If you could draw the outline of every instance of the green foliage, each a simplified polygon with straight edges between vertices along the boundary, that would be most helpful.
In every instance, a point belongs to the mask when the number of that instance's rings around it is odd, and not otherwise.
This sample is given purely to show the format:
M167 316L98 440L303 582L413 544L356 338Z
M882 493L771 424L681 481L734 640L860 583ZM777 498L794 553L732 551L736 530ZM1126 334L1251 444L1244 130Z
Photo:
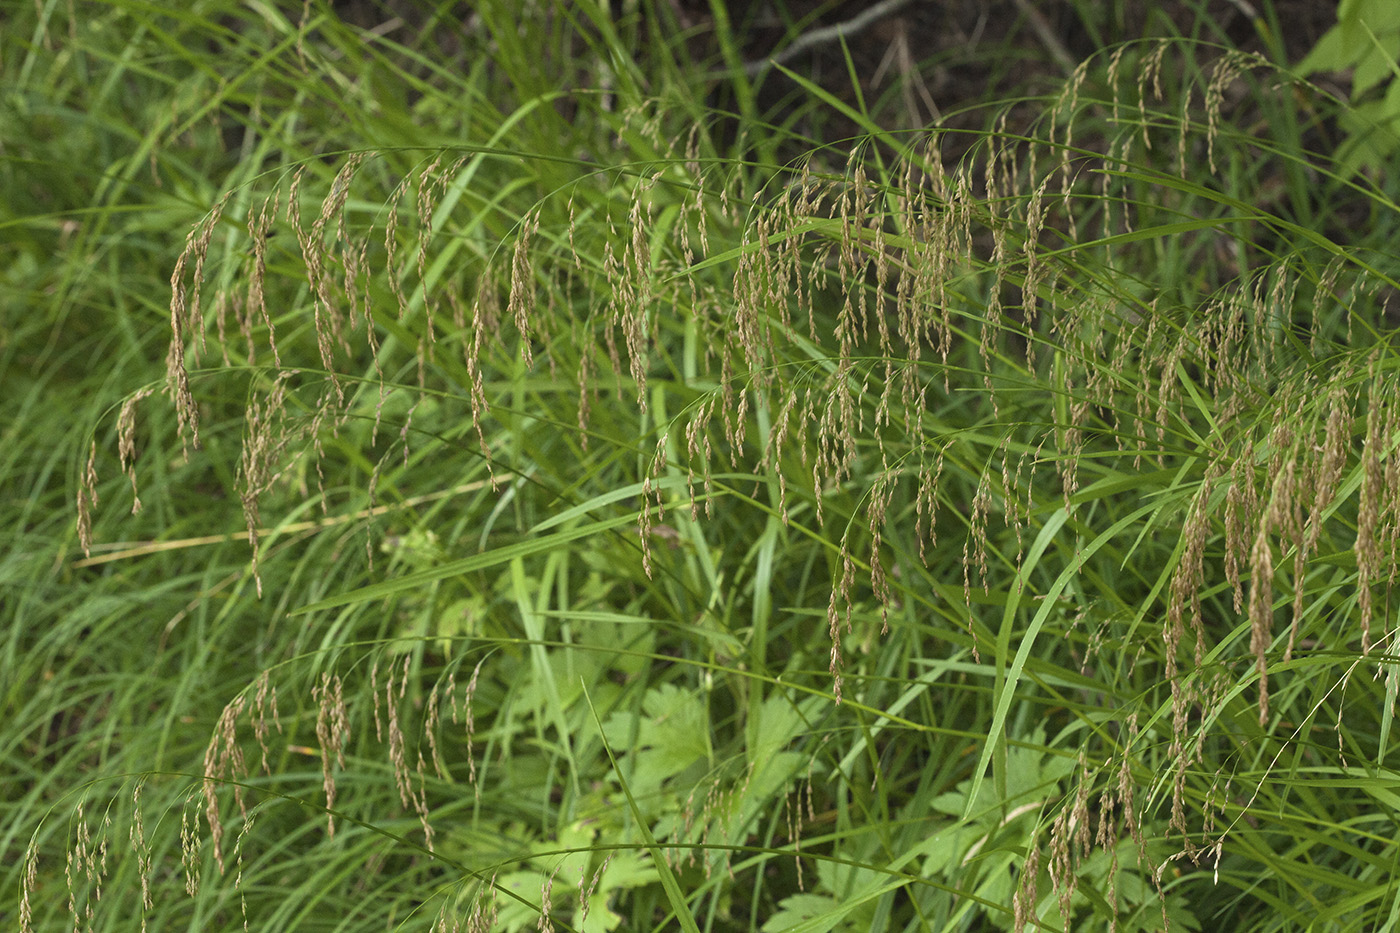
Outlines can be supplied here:
M1328 31L1298 66L1299 74L1308 75L1321 71L1351 71L1352 105L1341 114L1341 125L1350 137L1336 160L1346 176L1363 167L1374 172L1382 171L1388 165L1400 139L1400 81L1393 80L1400 75L1400 8L1384 0L1342 0L1338 7L1338 24Z
M323 2L283 7L206 0L187 7L42 3L17 9L0 42L3 209L14 248L0 257L0 302L21 309L0 333L6 544L0 551L3 658L0 819L0 880L20 929L531 930L1295 930L1394 926L1396 631L1390 606L1400 515L1400 362L1393 345L1396 195L1313 148L1314 89L1244 51L1178 39L1115 44L1026 99L971 101L930 128L894 129L906 95L877 93L852 45L839 46L849 88L787 63L743 73L742 29L713 4L710 39L671 20L671 4L537 4L407 5L373 28Z

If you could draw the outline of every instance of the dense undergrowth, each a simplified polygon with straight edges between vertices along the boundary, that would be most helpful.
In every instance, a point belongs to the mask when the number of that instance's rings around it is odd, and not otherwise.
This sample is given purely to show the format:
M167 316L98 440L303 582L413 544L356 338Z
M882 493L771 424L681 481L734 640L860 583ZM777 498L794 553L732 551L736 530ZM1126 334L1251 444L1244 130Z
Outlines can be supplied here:
M1268 59L1202 39L1148 39L1102 48L1042 95L974 102L919 131L890 130L852 66L851 98L779 64L795 95L766 111L721 17L712 60L697 61L664 8L617 19L592 5L427 6L381 31L348 25L327 8L209 2L182 7L45 3L13 14L4 41L8 256L3 352L6 508L3 754L1 915L28 929L565 930L1383 930L1400 917L1392 740L1400 483L1394 179L1337 169L1328 133L1341 104Z

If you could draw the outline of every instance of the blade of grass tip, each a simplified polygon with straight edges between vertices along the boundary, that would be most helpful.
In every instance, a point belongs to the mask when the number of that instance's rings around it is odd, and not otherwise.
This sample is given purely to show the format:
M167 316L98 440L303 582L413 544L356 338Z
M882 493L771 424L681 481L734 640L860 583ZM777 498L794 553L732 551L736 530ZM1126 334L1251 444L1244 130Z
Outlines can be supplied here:
M630 809L654 862L668 901L682 929L688 933L700 933L699 928L689 909L676 877L649 828L634 799L629 786L605 736L602 724L587 688L587 684L580 679L581 688L598 731L603 747L626 798Z
M1160 503L1152 503L1136 510L1117 522L1080 550L1046 593L1040 607L1023 636L1018 651L998 691L996 709L981 756L973 773L963 815L964 820L970 819L989 763L997 746L1003 742L1005 723L1023 671L1036 637L1052 610L1056 608L1059 596L1080 569L1097 550L1125 529L1131 527L1144 515L1161 507ZM1070 515L1061 507L1040 531L1017 576L1017 584L1008 595L1004 619L1010 621L1018 606L1025 587L1022 581L1027 579L1054 536Z

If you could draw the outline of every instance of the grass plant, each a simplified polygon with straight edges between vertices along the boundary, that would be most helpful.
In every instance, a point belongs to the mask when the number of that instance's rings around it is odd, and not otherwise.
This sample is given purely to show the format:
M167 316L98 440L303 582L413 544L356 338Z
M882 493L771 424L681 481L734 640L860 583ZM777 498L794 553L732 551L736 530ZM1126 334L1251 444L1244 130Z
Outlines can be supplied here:
M4 601L0 912L21 930L528 930L1392 930L1397 922L1395 582L1400 489L1394 178L1339 170L1326 141L1343 104L1275 62L1209 39L1154 38L1103 47L1047 92L969 102L931 127L892 129L908 94L868 98L853 54L842 92L789 63L745 71L739 39L714 5L713 61L665 6L527 3L403 4L396 18L365 26L325 5L42 3L11 12L0 46L5 305L0 374L8 403L0 459L10 540L0 564ZM761 83L782 80L793 92L771 105Z

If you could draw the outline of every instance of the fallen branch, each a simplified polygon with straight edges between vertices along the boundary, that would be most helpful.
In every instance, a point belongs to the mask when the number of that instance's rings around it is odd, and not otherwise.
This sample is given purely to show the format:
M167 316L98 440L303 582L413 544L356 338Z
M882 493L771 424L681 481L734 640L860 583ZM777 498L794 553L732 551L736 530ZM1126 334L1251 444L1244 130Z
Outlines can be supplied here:
M849 20L803 33L788 46L776 54L761 60L744 63L744 71L749 78L756 77L772 66L784 64L817 46L855 35L882 19L891 15L913 2L913 0L881 0Z

